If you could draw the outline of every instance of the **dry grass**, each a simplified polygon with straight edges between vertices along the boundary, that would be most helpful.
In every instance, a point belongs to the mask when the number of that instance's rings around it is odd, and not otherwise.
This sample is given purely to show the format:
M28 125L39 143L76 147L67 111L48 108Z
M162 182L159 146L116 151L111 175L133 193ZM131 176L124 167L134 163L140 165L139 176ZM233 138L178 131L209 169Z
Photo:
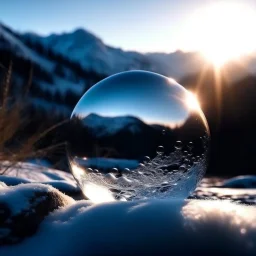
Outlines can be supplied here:
M12 67L12 63L11 63L7 70L4 79L2 86L3 90L1 99L0 100L0 175L2 175L8 171L8 169L16 165L16 164L29 158L39 158L45 156L48 152L56 149L56 147L61 147L66 143L61 143L53 145L40 149L36 149L35 145L44 137L50 132L68 121L64 121L53 126L43 131L39 129L35 133L30 135L27 139L19 144L17 142L15 147L9 147L8 142L13 139L18 132L22 132L25 123L30 122L21 114L24 110L25 106L24 102L26 102L25 98L30 86L32 78L32 72L31 72L24 94L20 96L21 97L11 104L9 104L9 94L11 81Z

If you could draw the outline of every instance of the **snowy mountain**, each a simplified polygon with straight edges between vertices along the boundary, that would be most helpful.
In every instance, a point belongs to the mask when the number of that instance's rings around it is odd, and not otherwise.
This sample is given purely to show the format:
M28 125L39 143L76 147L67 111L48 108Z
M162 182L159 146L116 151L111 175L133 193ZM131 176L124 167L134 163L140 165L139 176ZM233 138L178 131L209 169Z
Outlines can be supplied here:
M98 137L109 136L117 134L117 133L125 130L130 132L133 134L138 133L142 131L142 126L143 126L147 125L137 118L130 116L105 117L95 114L91 114L84 118L82 123Z
M120 72L134 69L153 71L173 78L179 80L189 75L202 71L209 63L204 59L200 53L196 52L183 52L179 50L171 53L148 53L144 54L133 51L125 51L119 48L115 48L107 45L99 38L93 34L81 28L70 32L58 34L52 34L45 37L37 35L33 33L27 33L22 36L25 38L40 42L47 47L64 56L72 60L81 64L84 68L95 71L102 74L109 75ZM256 71L256 55L251 57L245 56L241 57L238 64L234 61L229 62L227 66L228 69L231 64L231 69L235 66L239 66L236 71L231 74L229 78L231 79L238 79Z
M28 80L28 75L33 66L33 75L32 84L30 90L30 101L34 107L55 113L58 113L67 117L70 115L73 108L84 92L94 84L105 77L93 71L82 69L79 63L72 62L47 48L43 45L37 42L32 42L28 40L20 34L3 25L0 24L0 47L1 65L8 67L11 59L13 62L12 78L15 88L24 86Z
M13 72L15 83L19 85L26 84L31 67L33 66L33 78L31 90L31 102L38 108L48 111L59 112L67 117L70 115L73 108L85 91L100 80L111 74L127 70L138 69L142 69L152 71L175 78L176 80L184 82L183 77L197 76L206 67L206 63L199 53L194 52L188 53L177 51L173 53L152 53L144 54L136 52L124 51L118 48L114 48L107 45L99 38L93 34L83 29L78 29L70 33L54 34L44 37L38 35L34 33L28 33L22 34L16 32L4 25L0 25L0 43L1 63L8 67L11 55L14 59L15 65ZM240 61L243 63L229 63L225 68L225 78L231 82L255 73L256 69L256 56L246 56Z
M16 38L11 34L7 32L1 24L0 25L0 48L3 49L15 51L17 55L20 55L28 58L30 54L27 48Z
M54 34L44 37L29 33L25 34L24 36L33 40L37 40L43 43L45 46L50 47L55 51L67 57L80 63L84 67L88 69L92 69L100 73L107 74L107 75L128 70L140 69L152 71L160 73L164 75L171 76L177 79L192 73L197 72L201 69L204 62L202 57L197 53L186 53L179 51L170 54L160 53L143 54L138 52L127 51L117 48L115 48L105 45L101 39L94 35L83 29L78 29L70 33Z
M192 74L200 72L207 64L206 60L197 52L186 52L178 51L171 53L148 53L144 54L133 51L125 51L119 48L115 48L107 45L97 36L85 30L80 28L73 31L59 34L52 34L44 37L34 33L16 34L20 37L18 39L12 36L6 31L6 27L0 25L0 32L11 44L17 53L22 54L43 66L50 71L53 64L46 59L42 58L35 53L31 53L31 50L20 42L34 44L41 44L41 46L74 62L80 65L87 70L92 70L99 74L108 75L124 71L137 69L142 70L146 70L155 72L172 77L177 80L181 79ZM246 56L241 59L245 68L241 69L241 65L237 68L237 72L233 72L238 79L250 73L254 73L256 69L256 56L250 57ZM232 69L236 64L235 62L230 64Z
M46 37L41 37L37 35L33 34L25 34L24 36L33 40L37 40L43 43L45 46L50 47L56 52L73 60L78 62L85 68L94 70L100 73L107 74L111 74L127 70L134 69L151 69L151 64L146 56L142 54L135 52L125 52L120 49L111 47L104 44L103 41L94 35L82 29L78 29L72 32L60 34L53 34Z
M14 54L38 64L44 68L49 71L53 68L53 64L41 57L34 51L25 45L22 41L19 34L17 34L5 26L0 23L0 49L3 50L8 50L12 52Z

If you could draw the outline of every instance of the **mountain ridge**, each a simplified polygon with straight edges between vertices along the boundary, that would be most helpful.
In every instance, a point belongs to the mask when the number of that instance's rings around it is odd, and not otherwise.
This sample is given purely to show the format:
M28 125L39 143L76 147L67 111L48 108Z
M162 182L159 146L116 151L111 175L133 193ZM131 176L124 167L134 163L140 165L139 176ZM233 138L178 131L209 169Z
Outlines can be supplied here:
M102 39L90 31L83 28L78 28L68 32L58 33L54 33L44 36L31 32L21 33L13 32L19 36L21 40L30 40L41 44L45 47L71 60L78 63L84 68L88 70L93 70L98 73L107 75L106 76L129 70L146 70L154 72L180 80L187 76L190 76L199 72L210 65L199 52L183 52L181 49L171 53L157 52L142 53L135 51L125 51L121 48L117 48L112 46L106 45ZM248 73L253 74L256 70L256 53L249 56L244 56L240 58L241 65L236 63L237 61L233 60L226 64L227 68L237 66L235 76L229 74L229 79L235 79L246 76ZM0 27L13 31L5 25L0 23Z
M33 40L38 40L46 46L51 48L55 51L80 63L86 68L93 69L98 72L107 74L108 75L128 70L141 69L155 72L174 77L176 79L180 78L188 73L189 74L196 72L200 69L203 61L203 59L200 54L195 52L191 53L186 53L179 50L172 53L142 53L135 51L125 51L122 49L107 45L98 37L94 34L82 28L78 28L70 32L58 33L54 33L47 36L42 36L30 33L23 34L23 36L28 38L32 36Z

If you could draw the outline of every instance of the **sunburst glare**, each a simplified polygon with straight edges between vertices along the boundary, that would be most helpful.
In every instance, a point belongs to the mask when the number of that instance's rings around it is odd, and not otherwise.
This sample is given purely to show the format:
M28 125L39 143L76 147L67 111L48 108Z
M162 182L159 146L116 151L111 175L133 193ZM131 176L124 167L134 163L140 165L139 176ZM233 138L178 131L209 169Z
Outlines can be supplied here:
M220 67L227 62L234 59L239 59L241 56L252 53L256 48L256 34L251 30L252 24L256 24L256 12L248 6L242 3L222 2L218 2L199 9L190 18L186 30L189 35L187 35L190 39L190 47L199 50L207 60L214 64L216 67Z
M198 100L195 94L191 92L188 92L188 95L186 99L186 104L190 110L198 110L200 109L200 105Z

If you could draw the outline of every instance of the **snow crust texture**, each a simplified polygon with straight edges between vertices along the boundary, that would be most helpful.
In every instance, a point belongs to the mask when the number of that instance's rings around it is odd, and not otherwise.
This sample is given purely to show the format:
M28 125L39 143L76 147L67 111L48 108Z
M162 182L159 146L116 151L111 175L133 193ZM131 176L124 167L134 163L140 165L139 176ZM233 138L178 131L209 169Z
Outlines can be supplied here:
M215 187L206 187L209 181L201 184L200 192L207 195L215 200L182 200L178 199L168 200L145 200L125 202L115 202L100 204L94 204L89 201L75 201L48 185L43 185L32 183L41 180L45 182L72 181L72 175L45 168L42 174L34 165L23 163L19 173L20 179L26 180L30 183L7 187L4 182L0 182L0 240L5 242L0 244L0 255L9 256L35 255L39 256L98 255L192 255L256 255L256 206L233 203L227 200L231 195L238 198L246 193L248 198L255 198L255 189L234 189ZM14 168L8 173L14 177L2 176L9 182L8 178L18 179L15 175L18 170ZM12 227L28 232L22 236L12 233ZM49 213L49 202L54 202L56 207ZM47 210L47 214L42 214L42 208ZM49 193L54 197L47 201ZM198 189L198 197L203 198ZM33 223L34 229L29 228Z
M0 187L0 245L7 244L11 244L19 242L24 238L35 233L39 225L44 218L47 215L54 210L67 205L73 203L73 199L63 194L54 188L48 185L36 184L23 184L9 187L3 185L3 182Z
M216 255L256 255L256 208L251 206L245 206L223 201L204 201L194 200L190 201L174 200L143 200L131 202L115 202L95 205L87 201L80 201L61 209L55 211L44 220L37 233L33 236L16 245L0 247L1 255L46 255L52 256L81 255L195 255Z

